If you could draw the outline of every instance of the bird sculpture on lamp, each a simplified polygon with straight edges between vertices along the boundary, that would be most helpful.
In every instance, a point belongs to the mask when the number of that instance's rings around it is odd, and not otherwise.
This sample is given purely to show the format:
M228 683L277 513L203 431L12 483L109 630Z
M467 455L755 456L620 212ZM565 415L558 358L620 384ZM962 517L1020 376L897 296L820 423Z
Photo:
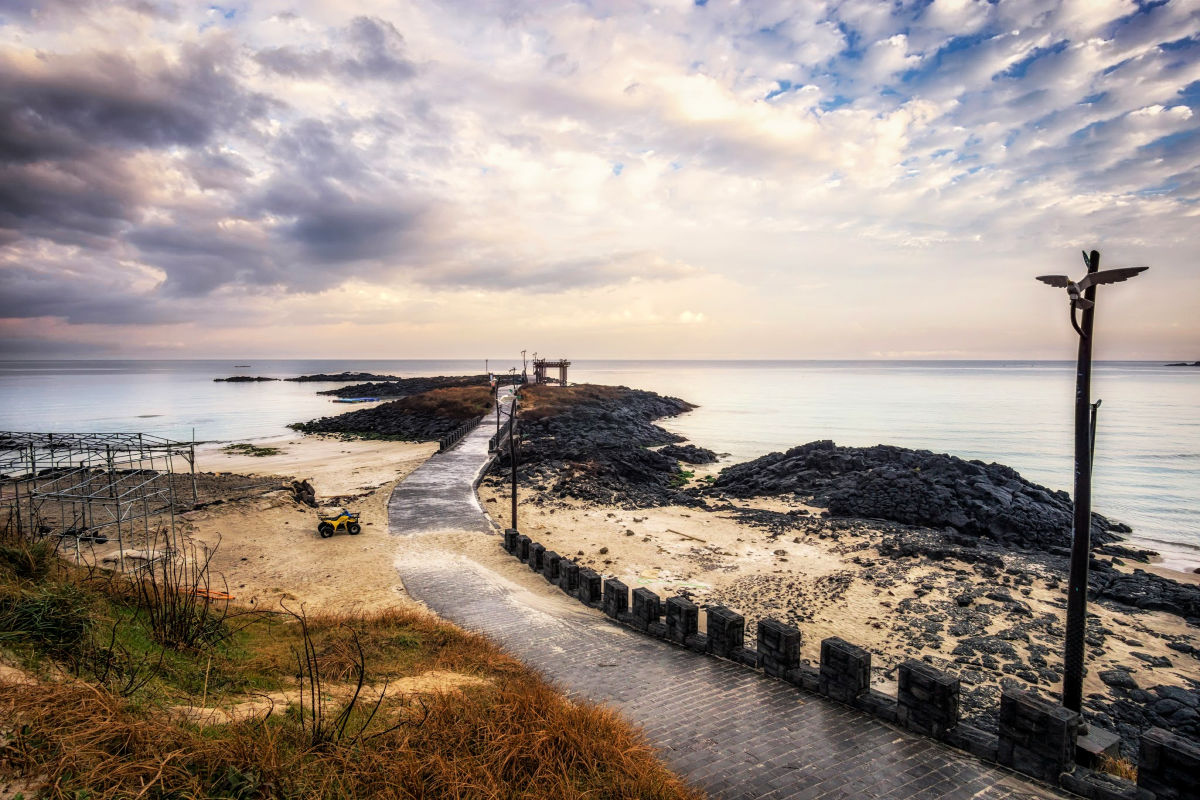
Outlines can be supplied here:
M1094 301L1086 299L1083 295L1086 290L1093 286L1123 282L1149 268L1144 266L1117 268L1089 273L1077 282L1064 275L1049 275L1037 276L1036 280L1057 288L1066 288L1071 304L1073 326L1080 335L1085 335L1075 320L1075 310L1088 310L1094 306ZM1088 264L1089 256L1085 251L1083 260Z

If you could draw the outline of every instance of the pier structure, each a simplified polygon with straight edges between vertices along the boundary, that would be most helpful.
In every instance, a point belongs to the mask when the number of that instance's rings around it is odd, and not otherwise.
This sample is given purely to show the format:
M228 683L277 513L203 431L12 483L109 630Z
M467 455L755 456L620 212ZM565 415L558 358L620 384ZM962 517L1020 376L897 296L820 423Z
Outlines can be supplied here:
M197 501L194 442L181 442L141 433L41 433L0 431L0 537L29 541L52 539L61 547L73 548L78 559L81 547L115 542L120 563L124 565L125 549L135 542L168 549L176 545L175 516L178 501L194 507ZM187 473L175 468L187 463Z
M535 357L533 361L534 373L534 383L539 385L557 382L560 385L567 386L568 378L568 372L571 362L564 359L553 361L546 359L539 359ZM549 376L548 370L558 369L558 379Z

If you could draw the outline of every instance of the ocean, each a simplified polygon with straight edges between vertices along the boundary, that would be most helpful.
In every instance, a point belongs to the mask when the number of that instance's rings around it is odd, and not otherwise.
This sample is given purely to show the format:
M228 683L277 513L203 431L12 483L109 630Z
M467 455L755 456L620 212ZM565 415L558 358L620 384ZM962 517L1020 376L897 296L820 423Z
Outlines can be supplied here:
M1055 489L1072 489L1074 362L1011 361L660 361L585 360L572 362L571 381L626 385L684 398L700 408L662 424L700 445L728 455L727 464L822 438L844 445L894 444L1009 465L1029 479ZM315 393L331 384L282 382L216 383L213 378L240 375L286 377L323 372L361 371L410 376L482 373L485 360L290 360L233 362L228 360L126 361L0 361L0 430L52 432L136 431L183 440L218 441L265 439L287 434L286 424L354 410ZM1094 367L1092 396L1101 400L1094 461L1093 510L1133 526L1131 543L1161 552L1166 567L1191 570L1200 563L1200 369L1139 362L1099 362ZM521 360L488 359L488 367L502 375Z

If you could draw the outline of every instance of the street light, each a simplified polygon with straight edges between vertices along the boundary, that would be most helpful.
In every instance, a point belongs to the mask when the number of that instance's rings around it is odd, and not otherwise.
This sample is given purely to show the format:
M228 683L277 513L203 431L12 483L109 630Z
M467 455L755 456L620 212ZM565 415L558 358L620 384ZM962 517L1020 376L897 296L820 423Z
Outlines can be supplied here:
M509 423L509 454L511 465L511 526L512 530L518 530L517 505L517 455L515 430L517 422L517 413L518 397L515 391L510 402Z
M1091 472L1095 415L1099 402L1093 407L1090 401L1092 338L1097 285L1126 281L1149 268L1131 267L1099 271L1100 254L1095 250L1083 254L1087 270L1086 276L1077 282L1062 275L1037 276L1037 280L1057 288L1066 288L1070 300L1072 325L1079 336L1075 419L1073 536L1068 590L1062 705L1071 710L1081 711L1089 560L1090 556ZM1077 320L1077 311L1082 311L1082 320Z

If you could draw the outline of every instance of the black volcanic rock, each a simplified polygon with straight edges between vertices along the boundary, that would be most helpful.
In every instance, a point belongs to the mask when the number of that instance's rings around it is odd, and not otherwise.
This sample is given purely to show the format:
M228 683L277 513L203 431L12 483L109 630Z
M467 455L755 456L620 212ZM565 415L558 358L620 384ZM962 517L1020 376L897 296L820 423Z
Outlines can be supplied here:
M403 397L422 393L433 389L483 385L489 385L488 375L448 376L403 378L389 379L385 382L362 383L319 392L318 394L342 397Z
M653 424L653 419L680 414L695 407L684 401L647 391L619 387L582 385L558 393L556 388L542 389L543 404L519 413L520 448L517 469L524 484L545 485L550 496L569 497L630 508L675 504L696 505L697 499L674 485L679 469L677 460L645 448L682 441L681 437ZM505 475L509 464L506 453L497 462L495 472Z
M714 463L717 459L716 453L711 450L691 444L672 444L661 448L658 452L663 455L688 464L703 464Z
M306 375L284 379L291 382L336 382L400 380L398 376L393 376L362 372L344 372L336 374L324 374Z
M817 441L724 469L713 487L738 497L792 493L810 497L835 515L880 519L929 527L951 527L964 534L1026 548L1070 548L1073 507L1069 496L1029 482L1008 466L960 459L954 456L885 445L863 448L839 447L830 441ZM1096 545L1113 542L1130 529L1093 513L1092 540Z
M246 382L257 382L276 381L280 380L279 378L265 377L239 376L231 376L233 377L221 378L215 378L213 382L233 382L237 383Z
M1200 689L1166 685L1158 685L1146 690L1116 684L1113 688L1116 697L1111 702L1096 694L1089 695L1089 705L1100 709L1100 713L1094 715L1100 724L1116 729L1123 739L1123 749L1132 751L1130 755L1137 754L1131 743L1137 742L1143 732L1152 727L1157 727L1195 741L1200 740Z
M1112 600L1122 604L1144 610L1163 611L1183 617L1200 625L1200 586L1178 582L1138 569L1130 573L1125 573L1111 569L1089 571L1089 588L1092 596Z
M434 441L451 433L467 420L462 418L443 415L405 408L400 401L393 401L376 406L316 420L288 425L292 429L305 433L338 433L370 438L380 438L413 441Z

